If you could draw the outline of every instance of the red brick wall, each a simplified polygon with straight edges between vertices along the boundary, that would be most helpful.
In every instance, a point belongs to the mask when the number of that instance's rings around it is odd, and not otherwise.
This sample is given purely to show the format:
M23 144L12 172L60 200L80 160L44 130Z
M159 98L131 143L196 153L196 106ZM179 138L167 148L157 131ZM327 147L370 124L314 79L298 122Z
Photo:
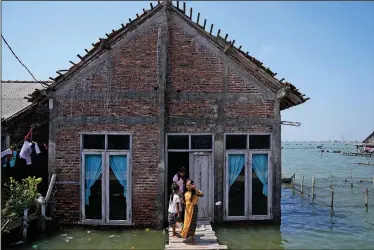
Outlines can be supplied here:
M69 117L106 116L128 116L159 117L159 104L157 98L151 97L137 97L120 99L114 96L137 91L157 94L153 87L158 85L157 49L158 28L151 28L147 32L125 44L118 51L115 47L107 54L100 57L101 62L87 67L77 74L71 81L71 85L66 85L62 91L56 93L55 106L57 118ZM115 124L78 125L62 123L57 127L56 142L56 160L55 165L59 180L74 181L79 181L80 171L79 131L121 131L133 133L132 145L133 200L132 219L136 226L157 226L159 222L157 216L159 212L156 202L158 180L159 146L160 131L158 124L148 125L136 125L132 126ZM212 121L218 117L218 108L216 100L205 98L192 100L175 97L177 92L184 93L222 94L224 90L224 81L223 64L219 57L204 47L193 38L188 36L177 25L171 25L169 32L168 62L169 62L168 82L166 98L166 116L177 117L214 118ZM56 185L56 215L60 222L69 223L77 223L79 219L80 195L79 186ZM226 118L272 118L274 113L274 103L260 99L244 101L226 101L224 110ZM230 68L228 74L228 93L240 93L259 94L258 90L252 85L244 80ZM178 125L166 125L166 132L188 132L192 133L213 132L217 124ZM271 132L271 126L242 126L238 124L228 124L224 128L225 132ZM95 91L98 96L90 96ZM78 93L89 96L80 97Z
M122 96L129 91L154 91L152 86L157 86L157 28L151 28L142 35L125 44L114 54L114 58L110 59L108 55L103 55L100 63L82 70L64 88L62 92L57 92L54 104L57 119L66 117L70 118L94 116L131 116L158 117L158 106L157 99L144 97L122 98L111 98L110 89L114 95ZM137 226L158 226L156 200L158 179L159 149L158 145L160 132L158 124L132 126L116 124L94 124L80 125L61 123L56 128L56 147L55 166L59 181L80 181L80 140L79 131L120 131L133 133L132 142L132 166L133 184L132 221ZM81 197L78 185L56 185L56 191L55 195L56 205L55 215L59 222L73 224L79 222L80 201ZM75 92L75 97L68 96ZM112 59L113 68L110 67Z
M170 66L169 79L169 91L174 93L178 90L182 96L183 93L197 93L216 94L224 92L224 81L223 64L220 58L194 38L189 36L180 28L175 24L171 24L170 31L169 51L168 53ZM173 98L167 97L167 114L171 116L217 118L218 114L218 107L215 100L204 98L200 100L188 100L177 97ZM245 101L237 100L227 100L225 103L224 114L227 119L234 118L274 118L274 101L266 101L258 98L255 100L249 100ZM254 94L262 96L260 91L250 82L244 80L236 71L228 67L227 77L228 81L227 94ZM194 132L192 127L188 126L181 126L177 129L169 127L167 132ZM260 126L255 129L253 126L247 126L244 132L269 132L269 129L264 126ZM208 128L195 132L211 132L215 124L211 124ZM230 125L226 125L225 132L233 131ZM236 130L243 130L243 126L237 125ZM184 131L180 128L184 127Z

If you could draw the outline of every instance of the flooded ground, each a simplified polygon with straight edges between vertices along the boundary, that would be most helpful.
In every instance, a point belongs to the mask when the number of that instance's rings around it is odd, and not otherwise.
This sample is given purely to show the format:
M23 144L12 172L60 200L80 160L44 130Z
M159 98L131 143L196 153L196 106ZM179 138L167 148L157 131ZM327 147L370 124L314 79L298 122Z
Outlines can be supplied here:
M315 147L321 143L283 143L282 158L284 176L290 176L295 173L297 182L300 183L303 175L306 187L304 197L290 189L282 188L282 226L216 226L216 233L220 243L225 244L231 249L368 249L372 249L374 245L374 186L372 181L359 182L360 178L374 179L374 167L355 164L361 162L369 162L374 164L374 158L356 157L330 153L322 153ZM19 249L163 249L167 235L163 231L151 230L98 230L82 229L80 230L64 230L58 233L46 234L30 240L26 245L12 247ZM309 196L312 177L316 178L316 202L311 205ZM352 146L337 144L326 144L322 146L327 149L353 150ZM331 199L330 184L330 174L333 174L334 200L334 213L331 214L330 203ZM367 187L369 191L369 207L367 212L364 206L364 195L363 191ZM350 188L350 181L344 181L352 175L354 182L354 188Z
M227 244L230 249L373 249L374 243L374 167L356 164L368 161L374 165L374 158L347 156L331 153L322 153L315 147L321 143L283 143L282 158L283 176L290 176L296 173L296 182L300 183L304 175L305 193L303 197L298 193L294 193L289 189L282 189L282 223L280 227L258 226L242 228L225 226L216 228L216 234L221 244ZM331 143L323 145L323 148L354 151L352 146ZM311 188L312 176L316 181L316 202L311 205ZM334 210L332 216L330 206L331 202L330 179L331 173L334 192ZM369 191L369 207L367 212L364 205L364 191L366 187ZM352 172L353 188L350 187L350 178ZM360 178L365 178L368 180L360 183Z

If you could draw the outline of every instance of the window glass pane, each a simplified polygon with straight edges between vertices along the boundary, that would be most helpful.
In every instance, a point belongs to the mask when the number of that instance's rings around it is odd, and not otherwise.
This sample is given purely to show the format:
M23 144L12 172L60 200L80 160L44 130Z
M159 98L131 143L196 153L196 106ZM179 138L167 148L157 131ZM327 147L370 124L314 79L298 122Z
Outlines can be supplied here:
M109 158L109 216L109 220L127 220L127 199L128 195L127 186L127 155L110 155Z
M268 213L267 206L268 208L268 154L252 154L252 215L267 215Z
M85 154L85 186L84 184L85 191L85 213L86 219L93 219L102 220L102 167L103 167L101 154Z
M108 137L108 148L106 149L113 150L130 150L130 135L107 135Z
M169 135L168 138L168 149L189 149L189 136L187 135Z
M270 135L250 135L249 138L249 149L270 149Z
M105 135L83 135L83 149L105 149Z
M247 149L247 135L226 135L226 149Z
M191 149L212 149L212 136L210 135L192 135L191 138Z
M245 216L245 200L246 194L245 196L246 191L245 182L245 154L230 154L228 157L228 179L229 177L228 184L229 185L228 192L228 216Z

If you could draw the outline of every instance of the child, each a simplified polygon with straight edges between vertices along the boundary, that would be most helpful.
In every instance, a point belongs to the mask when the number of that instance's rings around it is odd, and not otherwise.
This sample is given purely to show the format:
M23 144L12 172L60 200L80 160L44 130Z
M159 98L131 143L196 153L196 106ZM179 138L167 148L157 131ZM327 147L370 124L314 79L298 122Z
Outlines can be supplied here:
M177 221L180 217L181 207L180 202L180 198L178 194L179 192L179 185L175 183L173 183L171 188L172 190L169 201L168 216L168 220L169 226L171 226L173 230L172 238L173 237L177 237L176 230L176 223Z

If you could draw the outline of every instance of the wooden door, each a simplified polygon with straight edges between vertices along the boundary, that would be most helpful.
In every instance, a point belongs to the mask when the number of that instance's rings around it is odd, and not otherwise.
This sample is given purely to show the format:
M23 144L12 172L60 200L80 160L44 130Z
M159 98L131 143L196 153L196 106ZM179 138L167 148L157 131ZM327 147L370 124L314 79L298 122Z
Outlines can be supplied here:
M196 187L204 193L204 197L199 197L198 210L198 219L209 219L210 215L210 207L209 200L211 193L210 187L211 167L211 153L191 153L190 158L190 177L195 183Z

